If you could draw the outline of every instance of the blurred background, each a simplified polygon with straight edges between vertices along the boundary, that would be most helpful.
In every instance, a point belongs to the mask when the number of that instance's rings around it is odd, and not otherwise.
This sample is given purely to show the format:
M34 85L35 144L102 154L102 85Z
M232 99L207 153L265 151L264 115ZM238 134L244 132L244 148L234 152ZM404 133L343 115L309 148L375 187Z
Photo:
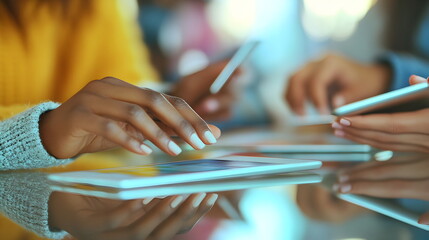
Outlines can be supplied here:
M233 119L226 123L218 124L224 128L269 123L284 128L296 123L286 106L283 95L290 74L309 60L317 58L328 52L335 52L363 62L372 61L379 53L383 52L383 27L385 23L385 2L374 0L206 0L139 0L139 21L144 33L144 40L151 51L151 57L153 64L165 81L176 81L180 77L200 69L208 64L230 56L246 40L257 40L261 43L246 64L244 73L241 80L245 89L235 107Z

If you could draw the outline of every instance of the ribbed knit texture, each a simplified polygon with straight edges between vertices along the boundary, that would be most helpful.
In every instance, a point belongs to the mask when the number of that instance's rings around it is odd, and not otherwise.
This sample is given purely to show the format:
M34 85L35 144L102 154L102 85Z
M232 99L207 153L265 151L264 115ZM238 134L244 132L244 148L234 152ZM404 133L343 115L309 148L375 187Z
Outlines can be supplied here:
M62 239L68 234L64 231L54 232L49 229L48 220L48 203L50 195L52 191L49 188L45 174L37 172L0 172L0 209L2 213L13 221L18 223L27 229L34 232L43 237L54 239Z
M39 118L42 113L57 108L58 104L52 102L48 102L36 106L24 112L2 122L0 122L0 170L28 169L50 167L68 163L72 160L60 160L53 157L45 150L40 139L39 128Z

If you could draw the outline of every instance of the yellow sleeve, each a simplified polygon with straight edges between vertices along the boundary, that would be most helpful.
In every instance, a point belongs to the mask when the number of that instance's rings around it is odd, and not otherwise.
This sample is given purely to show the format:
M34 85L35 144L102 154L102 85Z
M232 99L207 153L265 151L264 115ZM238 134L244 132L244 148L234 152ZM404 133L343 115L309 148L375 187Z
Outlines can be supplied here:
M140 27L138 23L138 6L136 0L115 0L113 5L105 4L102 7L108 15L105 19L106 22L103 35L108 38L102 37L107 41L101 41L99 59L108 61L102 64L112 73L112 76L117 77L135 84L142 82L149 82L158 81L159 77L153 67L150 61L149 51L144 44Z
M141 31L137 19L137 14L138 8L135 0L108 0L100 1L91 1L91 8L85 15L79 7L78 1L71 1L71 5L76 4L74 11L78 17L72 18L75 23L67 23L66 26L74 26L74 31L67 31L64 46L66 46L64 50L65 62L67 67L58 72L56 77L62 81L62 85L57 88L57 96L54 100L62 102L70 97L84 86L89 81L110 76L135 84L140 84L146 82L157 82L159 78L155 70L152 66L148 50L144 44Z

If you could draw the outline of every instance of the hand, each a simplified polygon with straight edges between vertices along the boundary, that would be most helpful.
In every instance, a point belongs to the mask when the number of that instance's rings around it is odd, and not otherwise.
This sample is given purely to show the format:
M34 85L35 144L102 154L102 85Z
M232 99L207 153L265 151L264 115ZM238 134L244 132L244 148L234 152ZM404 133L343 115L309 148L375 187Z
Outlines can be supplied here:
M208 126L205 121L200 118L185 101L179 98L162 94L149 89L143 89L111 77L93 81L56 109L42 115L40 122L40 133L43 145L50 154L58 158L69 158L84 153L100 151L119 146L138 154L147 155L153 151L142 141L149 140L163 151L172 155L178 155L181 151L180 147L168 136L176 134L196 149L201 149L207 144L215 143L220 134L220 130L214 126Z
M174 87L172 94L181 98L182 98L191 105L200 116L206 120L216 120L216 121L228 119L231 116L232 104L235 100L237 95L237 88L234 87L234 79L230 79L217 94L213 95L209 92L210 86L224 68L228 61L221 62L210 65L206 68L193 74L186 76ZM235 78L240 74L238 69L230 78Z
M335 190L341 193L352 193L384 198L411 198L429 201L429 192L427 191L429 184L429 159L420 157L413 159L393 159L383 162L374 162L366 163L350 169L341 172L338 178L340 182L333 186ZM419 222L420 223L429 225L429 212L420 217Z
M316 184L306 184L304 185L298 185L297 198L297 203L301 210L306 216L315 220L333 222L342 222L364 211L363 208L353 204L351 204L335 197L332 193L327 190Z
M329 54L320 60L312 62L304 66L290 77L288 87L286 93L286 99L293 111L301 116L305 114L304 104L307 99L311 100L321 114L331 114L330 105L335 108L355 101L380 94L386 91L388 87L390 76L390 70L387 66L379 65L364 65L341 56Z
M193 194L186 198L186 196L173 196L162 199L144 199L123 201L98 198L66 193L53 192L49 201L49 226L54 229L64 230L73 236L79 239L101 239L105 240L114 239L171 239L174 235L188 231L196 224L198 220L210 210L214 204L217 198L217 194Z
M382 114L375 114L347 117L341 117L331 125L335 130L335 135L339 137L346 138L350 140L364 144L367 144L380 149L399 151L420 152L429 153L429 122L426 120L429 119L429 109L417 110L419 111ZM410 81L413 85L427 80L416 76L410 76Z

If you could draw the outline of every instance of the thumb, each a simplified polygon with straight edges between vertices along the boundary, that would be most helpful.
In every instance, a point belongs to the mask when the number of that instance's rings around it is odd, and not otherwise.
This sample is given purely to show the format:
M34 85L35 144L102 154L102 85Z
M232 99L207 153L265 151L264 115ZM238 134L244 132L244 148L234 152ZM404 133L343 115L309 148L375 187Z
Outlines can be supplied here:
M429 212L427 212L425 213L419 217L418 223L422 224L429 225Z
M411 85L413 85L426 82L429 80L422 77L415 75L411 75L409 79L410 86Z

